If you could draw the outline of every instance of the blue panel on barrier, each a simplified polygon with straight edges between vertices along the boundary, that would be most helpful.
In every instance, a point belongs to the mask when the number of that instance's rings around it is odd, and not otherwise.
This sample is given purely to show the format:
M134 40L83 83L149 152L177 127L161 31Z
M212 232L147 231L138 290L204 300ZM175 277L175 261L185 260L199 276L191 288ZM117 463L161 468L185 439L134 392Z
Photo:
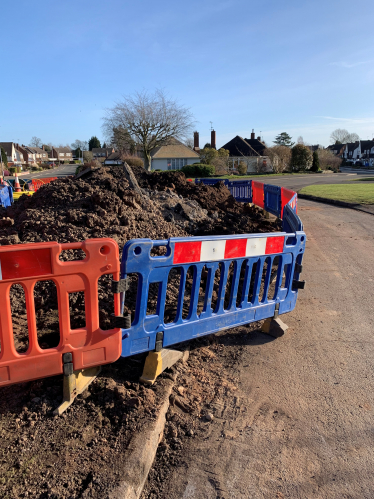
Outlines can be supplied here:
M163 347L229 328L274 316L276 305L279 304L279 313L284 313L294 309L298 291L292 289L296 263L301 263L305 247L305 233L299 232L294 234L281 233L181 238L173 238L163 241L153 241L149 239L132 240L125 244L122 257L121 278L125 278L132 274L137 274L137 296L134 318L130 329L123 329L122 352L123 357L155 349L156 333L163 333ZM160 246L167 247L165 256L151 257L151 249ZM179 290L177 298L172 294L175 289ZM122 294L122 308L125 298Z
M245 202L249 203L252 202L252 180L244 180L242 181L232 181L228 182L228 187L232 196L239 202Z
M300 218L296 213L296 208L292 208L292 204L295 205L294 200L296 198L296 194L295 197L284 207L283 214L283 222L282 227L285 232L290 233L299 231L303 231L303 225Z
M280 218L281 214L281 187L273 185L268 184L264 184L264 202L265 210Z

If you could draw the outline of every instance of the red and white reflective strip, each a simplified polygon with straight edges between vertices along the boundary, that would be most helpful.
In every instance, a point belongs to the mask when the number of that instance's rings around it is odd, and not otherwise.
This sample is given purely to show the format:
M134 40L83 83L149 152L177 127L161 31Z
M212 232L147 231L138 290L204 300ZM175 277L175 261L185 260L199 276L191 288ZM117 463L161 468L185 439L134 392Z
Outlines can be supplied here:
M260 256L279 253L283 253L284 243L284 236L272 236L268 237L243 238L223 240L225 239L197 241L176 242L174 248L174 253L173 264L178 264L208 261L218 261L226 259Z

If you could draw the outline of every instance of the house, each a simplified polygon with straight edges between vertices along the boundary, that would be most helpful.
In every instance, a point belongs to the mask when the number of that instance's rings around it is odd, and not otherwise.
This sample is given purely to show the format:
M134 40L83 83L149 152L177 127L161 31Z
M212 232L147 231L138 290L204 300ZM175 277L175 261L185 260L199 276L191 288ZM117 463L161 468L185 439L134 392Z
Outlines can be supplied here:
M40 164L46 162L48 162L48 152L46 151L45 150L43 145L42 148L36 147L30 147L29 145L28 149L34 153L36 162Z
M343 158L346 160L351 161L355 161L359 159L360 159L360 141L357 141L353 143L349 143L345 144L345 148L343 152Z
M343 157L343 155L345 148L346 145L344 144L334 144L327 147L327 149L331 151L335 155L339 157Z
M71 149L67 147L62 147L54 148L53 146L51 153L51 158L52 158L60 162L68 161L71 162L73 158L73 155Z
M93 157L94 159L103 158L108 158L111 154L115 152L115 149L112 147L108 147L110 148L93 148L92 151Z
M233 168L241 162L247 163L247 172L257 172L263 168L268 169L271 165L268 157L264 156L264 152L266 148L265 144L262 142L260 137L255 137L254 129L252 131L250 139L243 138L238 135L221 147L229 151L229 166Z
M198 153L191 149L175 138L172 138L167 145L160 146L154 149L151 154L151 170L178 170L189 164L200 162L200 157Z
M11 142L0 142L0 147L2 147L7 155L8 167L18 166L22 166L25 162L24 156L22 152L20 150L18 144Z
M124 155L120 152L112 152L104 161L104 165L123 165L124 163L125 162L121 159L123 156Z
M18 149L22 152L24 159L25 163L30 164L40 164L48 161L48 152L44 150L44 145L43 148L28 146L26 146L22 144L22 146L18 146Z
M365 166L373 166L374 164L374 139L372 140L362 140L360 141L359 152L359 156L362 162Z
M36 164L36 155L34 151L33 152L31 148L22 144L20 147L18 144L18 149L23 155L24 160L26 164Z

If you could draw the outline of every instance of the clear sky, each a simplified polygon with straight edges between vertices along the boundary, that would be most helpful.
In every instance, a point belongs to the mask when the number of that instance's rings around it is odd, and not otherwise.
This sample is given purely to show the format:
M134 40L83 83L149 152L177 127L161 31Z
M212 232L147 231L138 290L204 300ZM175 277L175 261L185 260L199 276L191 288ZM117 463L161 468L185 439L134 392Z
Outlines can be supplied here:
M345 128L365 139L374 137L374 0L287 0L283 2L276 0L191 0L187 2L166 0L73 0L56 1L36 0L2 1L0 39L0 141L14 141L28 144L32 136L40 137L44 143L69 144L76 139L87 140L94 134L102 140L101 119L106 109L126 95L138 90L162 88L193 112L200 135L200 146L210 140L210 120L217 133L217 145L221 146L236 135L248 137L252 129L270 143L279 132L286 131L296 140L301 134L307 143L328 145L331 130Z

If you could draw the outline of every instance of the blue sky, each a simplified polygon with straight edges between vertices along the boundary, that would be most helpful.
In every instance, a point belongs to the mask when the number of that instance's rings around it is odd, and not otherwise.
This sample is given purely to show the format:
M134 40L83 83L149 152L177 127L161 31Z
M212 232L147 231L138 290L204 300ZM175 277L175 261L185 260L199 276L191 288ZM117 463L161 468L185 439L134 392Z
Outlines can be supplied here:
M252 129L270 143L279 132L286 131L296 140L301 134L306 142L328 145L331 130L345 128L365 139L374 137L374 1L322 0L286 1L210 0L182 2L174 1L82 0L46 1L46 0L2 2L0 41L0 141L29 142L32 136L38 136L46 143L69 144L76 139L87 140L94 134L102 140L101 119L107 107L136 90L162 88L194 113L201 146L210 139L210 120L217 132L217 146L222 145L236 135L248 137Z

